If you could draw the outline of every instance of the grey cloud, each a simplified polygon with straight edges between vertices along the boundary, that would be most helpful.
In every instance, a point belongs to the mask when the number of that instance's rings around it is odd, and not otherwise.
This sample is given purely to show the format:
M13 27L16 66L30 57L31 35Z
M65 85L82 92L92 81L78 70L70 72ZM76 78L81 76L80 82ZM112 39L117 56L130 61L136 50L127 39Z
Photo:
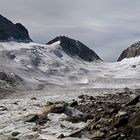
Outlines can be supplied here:
M140 15L139 17L140 10L139 5L140 7L140 1L138 0L93 0L11 0L13 1L5 0L0 0L0 13L8 18L14 22L21 22L29 29L31 37L34 41L38 42L45 43L51 39L59 35L65 35L79 40L84 43L89 47L96 51L105 61L115 61L123 49L128 47L134 42L140 40Z

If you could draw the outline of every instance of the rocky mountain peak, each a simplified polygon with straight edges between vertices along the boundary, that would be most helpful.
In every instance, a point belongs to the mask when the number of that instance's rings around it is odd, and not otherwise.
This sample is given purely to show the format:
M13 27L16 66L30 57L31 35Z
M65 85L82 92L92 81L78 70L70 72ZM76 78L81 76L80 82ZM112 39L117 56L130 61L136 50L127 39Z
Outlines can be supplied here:
M101 60L101 58L92 50L86 46L82 43L77 40L72 39L65 36L59 36L55 38L47 43L49 45L50 45L58 41L60 41L60 44L64 52L70 56L74 57L78 57L83 60L86 61L90 62L98 60L102 61Z
M25 42L29 42L31 41L31 37L30 39L28 31L21 23L17 23L15 24L13 23L9 20L1 15L0 16L0 41L6 41L13 40Z
M133 44L122 52L117 61L120 61L124 59L124 58L128 58L135 57L140 55L140 41L138 41L138 42Z

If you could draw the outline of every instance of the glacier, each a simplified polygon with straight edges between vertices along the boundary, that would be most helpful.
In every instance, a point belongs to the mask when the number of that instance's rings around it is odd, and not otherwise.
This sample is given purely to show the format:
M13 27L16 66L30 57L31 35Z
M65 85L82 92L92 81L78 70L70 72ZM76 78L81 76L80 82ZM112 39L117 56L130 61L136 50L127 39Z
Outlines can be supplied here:
M98 88L123 88L127 86L137 88L140 84L140 70L139 72L140 64L140 57L131 58L129 59L125 59L120 62L109 63L100 61L90 62L86 62L79 58L75 56L74 58L69 56L63 51L59 41L56 42L51 45L40 44L32 42L30 43L19 43L10 41L12 42L0 42L0 71L4 71L6 73L19 75L18 76L24 80L19 87L21 90L29 89L27 90L38 89L47 89L53 86L53 88L57 87L62 88L66 87L69 88Z

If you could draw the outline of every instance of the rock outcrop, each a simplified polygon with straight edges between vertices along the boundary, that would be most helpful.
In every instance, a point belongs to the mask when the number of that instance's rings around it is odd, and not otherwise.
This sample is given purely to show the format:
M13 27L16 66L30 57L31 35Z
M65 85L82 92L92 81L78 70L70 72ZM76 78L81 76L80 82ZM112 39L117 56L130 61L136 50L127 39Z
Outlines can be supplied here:
M28 31L22 24L18 23L15 24L13 23L9 20L1 15L0 16L0 41L7 41L14 40L24 42L29 42L31 41L31 37L30 39Z
M90 62L95 61L101 61L101 59L94 51L90 49L86 46L80 42L76 40L63 36L58 36L60 37L57 37L54 39L48 42L47 44L50 45L58 41L60 41L60 44L62 48L65 53L72 57L78 57L83 60L86 61Z
M139 42L132 44L130 47L123 51L117 61L120 61L124 59L124 58L128 58L135 57L140 55L140 40Z

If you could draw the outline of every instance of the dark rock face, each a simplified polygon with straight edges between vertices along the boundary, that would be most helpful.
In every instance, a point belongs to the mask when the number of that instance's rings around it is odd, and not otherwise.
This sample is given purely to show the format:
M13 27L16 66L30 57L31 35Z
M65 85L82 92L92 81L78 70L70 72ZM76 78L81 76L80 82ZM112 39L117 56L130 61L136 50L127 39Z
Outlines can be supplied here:
M17 82L22 82L23 80L17 75L12 75L2 72L0 72L0 80L4 81L12 85L15 85L19 83Z
M61 45L64 52L70 56L74 57L78 57L83 60L86 61L90 62L98 60L101 61L100 57L92 50L90 49L86 46L80 42L76 40L74 40L64 36L60 36L58 37L57 37L54 39L48 42L47 44L50 45L58 41L60 41L60 45Z
M117 61L120 61L124 59L124 58L128 58L135 57L140 55L140 40L139 42L132 44L130 47L123 51L121 55L120 56Z
M28 30L21 24L19 23L13 24L12 22L1 15L0 16L0 41L6 41L13 40L26 42L30 42L31 40L29 36Z

